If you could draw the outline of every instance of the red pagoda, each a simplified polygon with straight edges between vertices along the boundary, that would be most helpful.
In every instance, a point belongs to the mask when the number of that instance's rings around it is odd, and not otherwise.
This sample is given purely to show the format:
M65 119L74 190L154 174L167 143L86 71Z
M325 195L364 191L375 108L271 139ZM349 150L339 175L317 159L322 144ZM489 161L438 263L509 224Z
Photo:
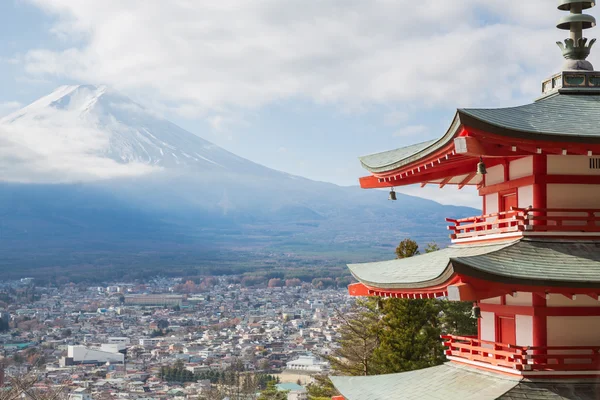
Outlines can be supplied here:
M331 377L333 383L347 400L410 399L600 399L600 320L600 75L586 59L595 40L588 41L582 35L583 30L595 26L595 18L582 12L595 6L595 0L560 0L558 9L570 12L559 21L558 28L570 31L570 38L558 43L565 59L563 71L543 81L541 98L530 104L505 109L459 109L446 133L439 139L360 158L370 175L360 179L362 189L391 188L390 199L395 200L394 187L413 184L466 187L475 185L482 199L483 215L462 219L447 219L452 245L442 250L410 258L348 266L358 282L349 287L350 295L413 299L447 297L450 301L472 301L478 318L478 335L474 337L443 336L448 363L423 370L390 375L366 377Z

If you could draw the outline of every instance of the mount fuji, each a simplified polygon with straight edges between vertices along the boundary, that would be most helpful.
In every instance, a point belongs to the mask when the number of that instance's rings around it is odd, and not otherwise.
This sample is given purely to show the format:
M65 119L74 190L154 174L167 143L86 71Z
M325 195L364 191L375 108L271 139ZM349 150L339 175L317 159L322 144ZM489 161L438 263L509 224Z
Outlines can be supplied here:
M115 270L128 276L149 266L166 269L204 266L215 268L258 267L268 265L331 265L371 258L389 258L399 240L411 237L422 243L435 241L443 245L447 239L443 217L476 215L477 211L466 207L444 206L432 201L398 194L398 203L387 202L385 193L313 181L271 169L238 156L177 126L109 88L102 86L65 86L0 120L0 250L5 256L0 259L0 268L5 276L33 275L38 271L68 268L69 273L92 266L98 277Z

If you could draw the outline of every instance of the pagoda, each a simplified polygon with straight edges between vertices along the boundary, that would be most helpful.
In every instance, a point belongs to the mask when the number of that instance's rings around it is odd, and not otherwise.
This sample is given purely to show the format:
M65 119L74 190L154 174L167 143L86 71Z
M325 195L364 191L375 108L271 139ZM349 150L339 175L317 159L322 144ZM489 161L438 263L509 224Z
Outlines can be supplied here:
M360 158L362 165L371 174L359 180L364 189L389 188L391 201L396 199L394 188L406 185L475 186L482 201L482 215L461 219L448 218L451 245L445 249L409 258L347 266L358 282L349 286L350 295L414 299L446 297L450 301L474 302L474 314L478 319L478 335L474 337L443 336L448 363L423 370L389 375L361 377L330 377L346 400L413 399L600 399L600 338L600 75L586 59L595 41L583 37L584 30L595 26L595 18L583 12L595 6L595 0L559 0L558 10L568 12L558 23L557 28L570 31L570 38L558 43L565 60L562 71L541 82L541 97L531 104L503 109L458 109L448 130L441 138Z

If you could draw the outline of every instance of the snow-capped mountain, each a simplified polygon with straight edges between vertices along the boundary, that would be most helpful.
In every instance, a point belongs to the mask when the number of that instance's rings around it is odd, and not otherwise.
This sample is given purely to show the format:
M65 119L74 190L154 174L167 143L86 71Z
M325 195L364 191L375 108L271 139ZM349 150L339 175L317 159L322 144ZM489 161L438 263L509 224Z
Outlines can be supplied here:
M393 249L400 239L411 237L424 243L434 241L443 245L447 236L444 217L476 215L477 210L444 206L431 201L398 194L398 202L387 202L387 193L312 181L273 170L237 156L158 116L127 98L103 86L64 86L18 111L0 120L0 271L18 276L21 268L66 266L77 272L82 265L111 267L117 275L135 265L163 268L171 265L188 266L256 265L272 257L296 265L318 262L354 262L377 256L382 248L381 258L393 257Z
M193 168L201 171L258 172L270 174L275 172L237 156L199 137L158 116L126 97L104 86L79 85L60 87L50 94L0 120L0 151L9 149L13 155L24 156L18 173L2 177L8 180L49 181L89 180L148 174L164 168ZM25 163L27 171L22 171Z

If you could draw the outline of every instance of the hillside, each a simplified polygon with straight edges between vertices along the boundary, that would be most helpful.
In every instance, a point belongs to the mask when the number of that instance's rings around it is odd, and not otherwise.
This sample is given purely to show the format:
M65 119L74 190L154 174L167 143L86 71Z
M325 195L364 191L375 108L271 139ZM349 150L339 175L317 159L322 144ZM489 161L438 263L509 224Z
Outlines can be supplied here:
M393 246L407 236L424 244L433 240L445 246L447 239L444 217L476 215L477 211L469 208L444 206L432 201L399 194L397 202L388 202L386 193L313 181L274 170L237 156L159 117L123 96L104 87L86 86L59 87L55 92L0 120L0 187L0 251L6 255L0 262L3 273L18 275L46 269L76 270L81 267L108 270L130 267L141 268L251 268L263 266L334 265L371 259L384 259L393 255Z

